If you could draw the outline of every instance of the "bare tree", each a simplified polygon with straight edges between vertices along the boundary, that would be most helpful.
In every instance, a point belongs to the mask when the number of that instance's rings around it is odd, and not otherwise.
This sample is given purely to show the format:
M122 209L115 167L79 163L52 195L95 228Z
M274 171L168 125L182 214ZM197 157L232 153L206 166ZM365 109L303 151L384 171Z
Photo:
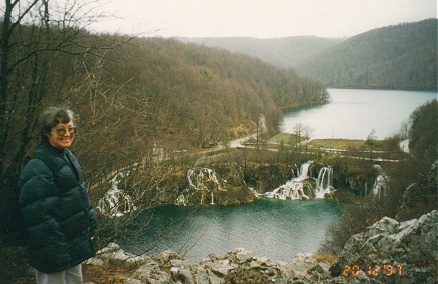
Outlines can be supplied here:
M301 154L301 144L304 132L304 124L300 121L294 125L295 143L295 147L299 148L298 149L299 154Z
M373 147L377 138L375 134L377 132L373 129L370 134L369 134L365 143L369 146L370 150L370 161L372 164L373 160Z
M77 69L83 60L87 60L84 55L95 57L103 57L105 50L113 48L116 44L103 42L97 37L86 31L87 26L103 15L94 11L99 0L78 0L65 3L42 0L23 1L17 0L5 0L1 26L0 51L0 175L2 184L8 176L18 171L36 139L35 134L37 115L42 107L46 104L69 104L68 96L59 95L74 92L74 84L83 79L77 77ZM74 57L80 57L81 61L75 61Z
M410 128L410 124L409 120L403 120L400 126L400 138L403 139L407 139L408 137L409 130Z
M310 125L306 124L303 129L305 138L305 151L307 152L310 139L314 132L314 130Z

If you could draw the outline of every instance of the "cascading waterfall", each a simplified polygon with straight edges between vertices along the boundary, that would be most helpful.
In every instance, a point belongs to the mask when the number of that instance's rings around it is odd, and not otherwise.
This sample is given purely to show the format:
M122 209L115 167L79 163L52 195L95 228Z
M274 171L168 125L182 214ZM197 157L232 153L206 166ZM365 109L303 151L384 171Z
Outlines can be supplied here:
M121 172L115 175L113 179L110 180L111 184L111 189L106 192L104 196L100 199L96 208L100 213L109 217L119 217L136 209L135 205L134 205L130 196L123 191L118 188L118 184L120 183L120 179L128 175L129 175L129 170L125 172Z
M226 181L219 182L219 180L214 170L206 168L195 168L188 170L187 175L189 184L189 188L185 189L181 195L177 197L174 203L177 205L181 205L185 206L189 203L188 200L193 194L197 192L201 192L200 204L207 203L207 196L210 196L211 200L209 204L214 205L214 189L216 188L222 191L226 191L225 187L224 185Z
M260 198L263 194L258 193L255 188L251 187L247 188L251 191L249 192L252 192L256 198Z
M266 197L271 198L283 199L284 200L289 199L293 200L310 199L304 192L304 185L311 186L305 181L308 177L309 179L308 174L309 168L313 161L308 161L302 165L300 171L299 176L288 181L283 185L277 188L270 192L266 192L265 195Z
M313 188L307 180L312 179L316 181L315 198L324 198L325 194L330 192L335 189L332 187L333 181L333 171L332 167L322 167L318 175L317 179L312 178L309 174L309 168L313 163L313 161L308 161L301 166L301 170L297 170L297 176L288 181L283 185L277 188L270 192L265 193L264 196L271 198L283 199L284 200L289 199L294 200L309 199L310 197L304 193L304 188L306 187L309 189L313 190ZM292 169L293 177L295 172Z
M378 196L383 193L387 183L387 177L384 175L381 175L377 176L376 180L371 192L374 196Z
M380 196L381 194L385 194L385 189L387 185L388 180L388 176L385 174L380 166L381 165L374 165L374 167L378 170L379 174L377 177L372 189L371 192L374 196Z
M316 188L315 192L316 198L324 198L325 193L328 193L334 189L332 185L333 175L333 171L332 167L322 167L320 171L318 177L316 181Z
M309 161L301 165L300 169L296 169L296 175L292 168L292 174L293 178L288 181L283 185L270 192L259 194L252 188L248 189L257 197L264 196L269 198L297 200L308 199L312 197L323 198L325 194L330 192L334 189L332 185L333 183L333 171L332 167L322 167L316 179L311 176L309 169L312 165L314 161ZM189 204L215 204L215 192L219 191L226 191L225 186L226 181L218 178L214 170L206 168L194 168L187 171L187 177L189 185L173 202L177 205L187 206ZM314 179L316 186L315 190L312 185Z

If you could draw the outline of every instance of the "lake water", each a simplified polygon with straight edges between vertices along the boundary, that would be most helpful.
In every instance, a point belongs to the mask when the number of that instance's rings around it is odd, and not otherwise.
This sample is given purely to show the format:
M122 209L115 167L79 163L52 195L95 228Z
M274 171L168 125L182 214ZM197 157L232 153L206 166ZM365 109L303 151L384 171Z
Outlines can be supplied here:
M150 255L170 249L189 259L198 262L211 253L222 255L235 248L240 247L250 250L260 256L265 256L273 260L290 261L299 252L310 253L315 252L325 237L325 230L330 223L340 220L342 205L319 199L303 201L296 201L272 199L260 199L253 203L236 206L181 207L170 205L147 211L134 224L121 246L129 252L138 253L146 252ZM436 97L436 92L387 91L373 90L349 90L329 89L332 101L328 104L319 107L291 112L285 115L283 131L294 133L293 127L300 122L315 129L310 138L333 138L366 139L373 129L379 140L399 132L402 122L408 119L413 110Z
M377 139L383 139L393 135L399 133L403 122L408 121L410 114L418 107L437 98L437 92L417 91L383 90L339 89L328 89L331 98L331 102L322 106L290 112L285 115L282 127L282 132L294 133L294 128L296 124L300 122L305 126L309 126L314 131L311 135L311 139L324 138L366 139L374 128Z
M298 252L316 252L319 245L324 238L325 229L330 222L339 220L341 213L342 205L320 199L301 201L289 201L263 198L251 204L236 206L182 207L171 205L158 208L148 211L137 221L138 226L134 225L131 232L140 233L136 236L126 236L130 243L121 244L123 248L130 252L139 253L145 250L150 255L169 249L178 252L186 258L198 262L211 253L222 255L238 247L245 248L254 252L260 256L265 256L273 260L290 261ZM145 229L140 229L141 224L149 223Z

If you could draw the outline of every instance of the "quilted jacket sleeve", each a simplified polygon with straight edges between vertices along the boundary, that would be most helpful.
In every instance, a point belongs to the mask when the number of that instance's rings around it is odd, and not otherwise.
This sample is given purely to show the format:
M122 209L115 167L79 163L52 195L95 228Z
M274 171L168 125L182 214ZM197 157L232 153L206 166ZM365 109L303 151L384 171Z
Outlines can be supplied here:
M59 263L67 263L69 260L68 247L58 221L52 214L59 198L59 194L58 189L55 183L53 174L43 161L36 159L32 159L25 167L20 176L21 185L19 202L22 208L24 220L28 231L28 247L33 248L38 248L38 252L51 251L56 251L56 259L51 260Z

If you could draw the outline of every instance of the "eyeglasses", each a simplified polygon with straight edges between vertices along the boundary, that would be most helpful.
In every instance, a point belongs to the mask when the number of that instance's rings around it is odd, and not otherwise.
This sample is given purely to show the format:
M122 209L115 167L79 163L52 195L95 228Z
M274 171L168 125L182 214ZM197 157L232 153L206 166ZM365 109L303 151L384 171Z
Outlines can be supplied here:
M68 127L70 128L65 129L67 128L58 128L55 130L57 134L57 135L62 136L64 136L67 130L70 133L68 134L73 134L77 133L77 127Z

